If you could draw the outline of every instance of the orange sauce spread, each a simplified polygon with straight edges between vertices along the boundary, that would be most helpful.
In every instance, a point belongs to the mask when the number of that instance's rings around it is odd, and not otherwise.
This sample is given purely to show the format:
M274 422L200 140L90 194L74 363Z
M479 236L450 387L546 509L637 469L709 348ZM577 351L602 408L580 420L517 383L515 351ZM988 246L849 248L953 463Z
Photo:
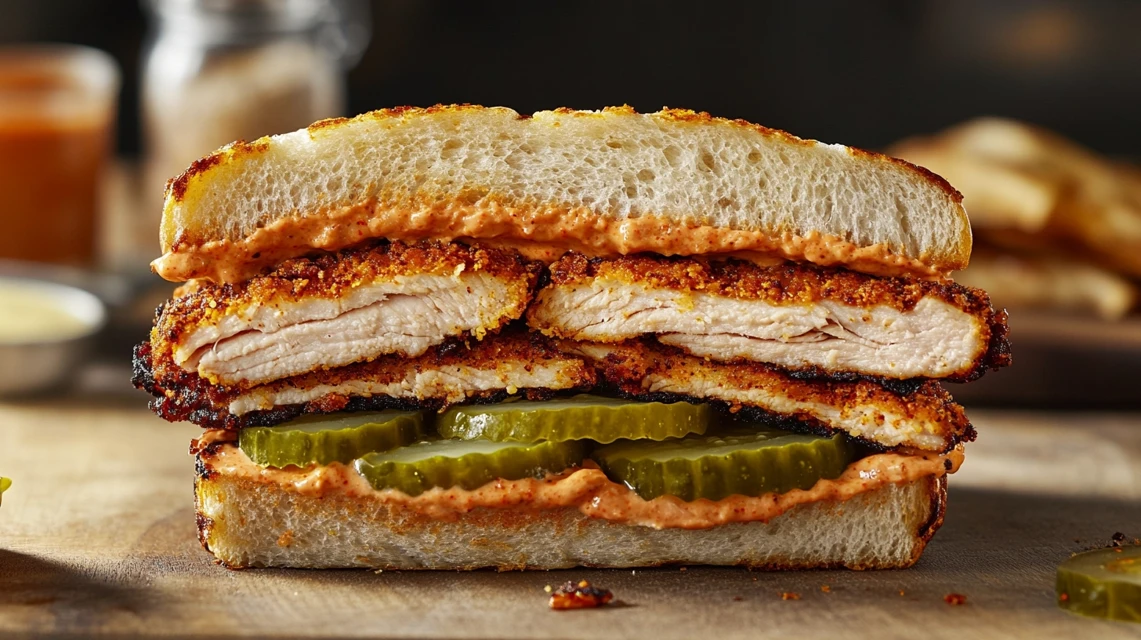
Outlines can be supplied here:
M172 282L200 278L221 282L237 282L253 276L271 266L314 249L338 250L375 237L401 241L475 239L484 243L515 248L529 258L551 262L568 250L606 257L649 251L665 255L730 255L765 262L781 260L806 261L825 266L842 265L848 269L879 275L905 275L942 280L955 265L942 269L902 256L884 244L860 247L845 239L813 232L802 236L787 232L777 237L760 232L708 226L689 226L651 214L622 220L602 216L587 208L517 207L484 200L477 206L460 201L448 203L427 202L401 207L373 201L320 214L282 218L237 241L213 241L197 244L180 237L176 230L163 227L163 237L172 247L151 265L155 272Z
M703 529L734 522L768 521L799 505L822 501L841 501L893 484L903 484L929 476L936 477L957 471L963 460L961 445L947 454L875 454L853 463L836 479L822 479L809 489L755 497L733 496L717 501L703 499L687 502L668 495L647 501L623 485L610 481L598 467L588 460L582 468L551 475L543 479L497 480L473 490L435 488L414 497L395 490L376 490L350 467L337 463L305 469L272 469L259 467L233 444L221 446L208 460L208 467L226 476L279 484L281 488L306 495L325 496L339 493L356 498L366 497L405 508L436 520L453 521L473 510L481 508L541 511L575 507L589 517L656 528Z

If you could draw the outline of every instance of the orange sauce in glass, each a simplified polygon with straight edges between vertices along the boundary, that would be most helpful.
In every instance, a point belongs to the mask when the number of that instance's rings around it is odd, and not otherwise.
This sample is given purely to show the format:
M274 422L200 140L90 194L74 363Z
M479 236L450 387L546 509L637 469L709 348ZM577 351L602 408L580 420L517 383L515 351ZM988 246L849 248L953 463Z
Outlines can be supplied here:
M78 78L39 59L23 60L17 58L0 60L0 257L89 266L95 259L95 230L99 180L110 146L112 110L105 96L96 95Z

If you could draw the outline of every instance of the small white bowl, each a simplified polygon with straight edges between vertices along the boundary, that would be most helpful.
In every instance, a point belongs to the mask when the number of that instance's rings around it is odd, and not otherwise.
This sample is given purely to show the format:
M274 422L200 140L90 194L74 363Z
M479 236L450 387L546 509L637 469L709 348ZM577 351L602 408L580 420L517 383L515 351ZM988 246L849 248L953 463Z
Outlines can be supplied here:
M17 290L37 296L50 306L74 319L78 326L55 339L49 335L26 339L5 339L0 333L0 395L24 394L45 389L62 383L74 372L89 353L93 338L107 322L107 309L99 298L83 289L26 276L0 274L0 317L4 314L3 289Z

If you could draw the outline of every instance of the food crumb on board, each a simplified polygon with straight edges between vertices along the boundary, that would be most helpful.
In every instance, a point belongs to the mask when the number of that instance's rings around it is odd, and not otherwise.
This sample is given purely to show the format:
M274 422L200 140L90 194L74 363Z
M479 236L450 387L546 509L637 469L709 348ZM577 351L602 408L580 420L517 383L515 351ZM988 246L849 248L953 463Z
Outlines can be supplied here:
M577 583L570 581L554 589L550 584L544 588L545 592L552 594L548 602L550 609L561 610L601 607L613 599L612 591L593 586L588 580L582 580Z
M781 592L781 600L800 600L801 598L800 594L795 592Z
M1141 545L1141 539L1135 538L1130 539L1127 535L1121 532L1116 532L1111 536L1111 540L1109 546L1114 548L1129 545Z
M821 592L826 593L831 593L831 589L829 585L822 585L820 588Z
M950 593L944 596L944 600L948 605L956 606L966 604L967 599L965 595L957 593Z
M741 596L734 596L733 599L733 601L738 601L736 602L742 601L745 599Z

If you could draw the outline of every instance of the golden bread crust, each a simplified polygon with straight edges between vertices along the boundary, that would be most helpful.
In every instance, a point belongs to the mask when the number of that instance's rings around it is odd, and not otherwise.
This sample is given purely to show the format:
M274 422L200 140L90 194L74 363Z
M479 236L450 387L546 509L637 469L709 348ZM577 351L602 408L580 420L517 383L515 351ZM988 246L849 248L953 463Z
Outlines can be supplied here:
M514 500L497 507L465 508L461 517L446 518L398 500L386 500L382 493L339 490L318 493L305 492L270 477L252 477L231 472L215 458L230 445L216 442L197 451L195 493L199 541L227 568L267 566L310 567L365 567L385 569L473 569L492 567L502 570L547 569L577 566L619 567L706 563L774 570L838 568L861 569L905 568L914 564L942 521L946 495L946 475L927 475L898 484L893 481L854 495L799 504L770 520L735 522L696 529L658 528L589 516L575 506L539 508ZM850 548L839 541L849 534L845 527L866 528L862 535L890 535L898 541L892 553L870 553L860 545ZM809 530L830 522L828 542L813 536Z
M504 242L517 248L528 245L551 260L568 249L606 257L644 251L684 255L752 253L756 255L844 266L878 275L902 274L939 279L968 264L971 240L961 195L941 178L921 167L878 153L843 147L844 152L870 165L890 165L893 176L927 186L947 215L957 218L954 243L916 255L892 244L856 243L845 237L790 228L788 222L774 223L763 231L749 227L733 228L723 222L708 228L682 219L702 220L709 211L643 211L627 216L561 202L514 197L505 185L476 185L471 193L387 192L385 185L359 184L359 199L330 202L313 210L272 212L255 228L237 234L183 225L174 213L185 205L193 209L198 197L191 194L243 162L275 151L277 142L267 137L250 143L236 142L198 161L168 183L161 235L164 256L153 264L159 275L172 280L203 278L234 283L287 258L315 249L338 250L366 238L387 238L408 241L427 237L444 240L467 237ZM758 135L781 144L810 147L820 143L746 121L714 117L704 112L668 108L644 116L628 106L606 108L598 112L557 109L552 113L559 118L615 119L627 117L652 118L661 126L714 128L722 136ZM384 109L349 118L323 119L302 132L314 140L365 123L391 128L413 120L493 113L520 121L533 118L509 109L462 104ZM572 220L573 225L547 233L552 221Z
M401 106L370 111L351 118L339 117L320 120L308 126L307 130L312 137L358 121L382 121L451 113L477 112L491 110L511 113L521 120L532 117L504 107L489 107L463 103L450 105L440 104L428 107ZM267 136L252 142L238 141L221 148L191 164L184 172L168 181L166 188L167 198L174 202L181 202L191 181L199 178L218 165L246 156L268 152L271 139ZM690 124L713 124L744 129L791 144L814 145L817 141L798 137L782 130L770 128L741 119L730 119L713 116L706 112L664 107L650 115L663 121ZM944 179L931 171L902 159L876 152L848 147L849 153L872 161L896 164L915 173L950 197L956 203L962 203L963 196ZM561 106L553 110L557 114L588 118L606 115L641 115L630 105L604 107L600 112L576 110Z

